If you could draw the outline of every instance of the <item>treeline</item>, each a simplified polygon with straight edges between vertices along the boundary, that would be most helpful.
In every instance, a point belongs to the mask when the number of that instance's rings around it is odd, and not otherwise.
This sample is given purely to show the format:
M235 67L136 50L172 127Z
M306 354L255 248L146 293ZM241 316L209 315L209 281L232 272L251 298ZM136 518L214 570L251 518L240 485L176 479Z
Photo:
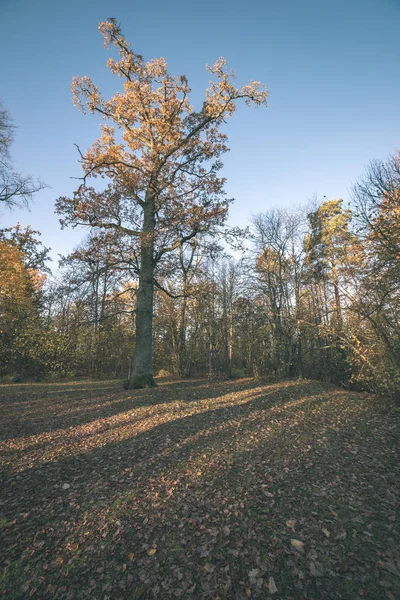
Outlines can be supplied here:
M384 162L373 162L354 188L350 207L346 207L341 199L324 201L308 209L274 209L258 215L253 220L251 234L243 233L242 243L247 247L233 258L212 238L199 236L182 246L157 267L154 312L154 373L167 372L181 377L199 375L219 376L302 377L329 381L345 386L382 392L398 399L400 394L400 158L399 154ZM17 227L0 232L0 345L1 375L15 379L75 376L128 378L135 344L135 312L139 264L136 250L128 238L95 229L80 247L62 259L57 279L50 277L48 269L48 250L41 246L37 232Z

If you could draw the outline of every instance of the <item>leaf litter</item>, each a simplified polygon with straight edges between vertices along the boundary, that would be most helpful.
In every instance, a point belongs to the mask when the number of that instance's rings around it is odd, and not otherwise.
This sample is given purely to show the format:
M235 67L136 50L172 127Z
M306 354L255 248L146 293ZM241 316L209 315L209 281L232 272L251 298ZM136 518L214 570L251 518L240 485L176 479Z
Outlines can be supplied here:
M399 416L383 398L341 390L318 382L296 381L269 383L246 379L210 383L204 380L166 381L154 390L121 391L117 382L90 382L1 386L1 452L0 557L1 563L0 596L12 600L31 598L81 599L182 598L238 599L253 598L313 599L317 598L388 599L399 597L400 562L396 513L398 503L399 463L396 444Z

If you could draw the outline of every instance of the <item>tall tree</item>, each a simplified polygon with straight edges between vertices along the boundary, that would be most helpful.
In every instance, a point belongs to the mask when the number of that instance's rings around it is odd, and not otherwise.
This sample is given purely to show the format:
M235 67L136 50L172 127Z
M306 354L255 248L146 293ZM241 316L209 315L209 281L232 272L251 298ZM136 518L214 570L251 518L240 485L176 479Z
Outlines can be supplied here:
M42 302L42 292L46 277L42 270L47 270L45 266L47 249L42 249L41 244L35 236L39 233L28 228L24 229L17 227L0 231L0 374L22 374L39 375L41 367L38 355L38 341L41 336L40 310Z
M359 292L352 307L362 323L369 322L365 328L369 334L363 345L363 356L369 356L368 369L372 363L377 374L378 389L388 392L400 402L400 317L399 300L400 278L400 151L385 161L373 161L367 168L365 173L354 186L352 195L355 206L359 229L364 241L365 264Z
M374 161L367 167L365 175L354 185L352 193L354 203L356 208L358 223L360 227L360 231L366 239L368 248L375 257L374 261L379 271L383 270L391 273L391 277L399 279L400 273L400 151L385 161Z
M102 126L102 135L86 153L81 154L84 181L72 198L59 198L56 209L62 217L62 224L85 225L112 230L117 235L128 235L136 240L140 266L136 314L136 346L130 387L140 387L154 384L152 368L152 327L155 277L157 270L165 255L178 249L201 233L215 234L225 222L229 203L224 196L224 179L217 175L221 167L220 157L227 149L227 137L219 128L235 112L237 100L242 99L249 105L265 105L269 93L259 82L251 82L238 89L234 84L234 76L226 68L225 60L221 58L212 66L207 68L213 77L201 109L195 112L189 101L190 90L186 77L169 75L165 59L161 58L146 62L131 49L115 19L98 24L106 47L114 45L119 54L119 60L109 59L108 66L112 72L124 80L123 89L108 100L103 99L98 89L88 77L74 78L72 86L74 103L80 110L99 114L110 123ZM110 183L102 193L87 186L88 177L106 177Z
M315 314L316 300L322 310L322 314L319 320L319 329L321 336L321 347L327 349L327 365L331 380L345 382L348 377L348 367L346 355L343 346L343 340L345 328L344 308L349 295L348 290L354 276L358 271L360 263L360 240L353 232L351 228L352 211L344 208L342 199L324 201L317 210L308 215L310 226L310 233L305 239L305 279L309 286L314 287L313 311Z
M272 372L287 375L294 375L301 367L301 334L299 326L299 302L302 262L302 252L300 230L303 219L301 214L296 211L289 212L281 209L274 209L262 214L257 215L253 220L256 237L256 247L257 251L256 266L254 281L256 285L257 294L261 295L263 304L267 313L266 324L272 338L269 366Z

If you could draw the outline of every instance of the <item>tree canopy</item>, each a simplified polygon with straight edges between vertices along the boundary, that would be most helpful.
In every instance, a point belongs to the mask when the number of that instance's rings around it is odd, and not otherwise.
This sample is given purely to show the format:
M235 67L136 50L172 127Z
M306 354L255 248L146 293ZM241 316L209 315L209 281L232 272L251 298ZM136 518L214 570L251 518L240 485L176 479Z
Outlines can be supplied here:
M225 222L229 203L225 198L224 179L218 175L222 165L220 158L227 149L227 135L220 130L223 123L235 113L237 101L244 100L247 105L266 105L268 92L260 82L253 81L239 88L234 85L235 77L227 68L223 57L207 68L212 78L201 109L196 111L189 101L190 89L186 77L170 75L164 57L144 62L143 57L132 50L115 20L111 19L98 25L106 47L114 46L118 53L118 60L110 58L107 64L112 73L123 79L123 89L107 100L103 99L98 88L89 77L74 77L72 87L74 104L81 110L99 114L107 123L101 126L102 136L81 156L83 182L72 198L58 198L57 207L63 225L84 225L113 231L117 237L131 238L131 254L137 257L139 276L136 313L136 345L133 375L130 385L134 387L153 384L152 351L152 317L156 269L166 254L173 252L200 235L214 235ZM101 191L88 186L88 179L98 176L105 178L109 184Z

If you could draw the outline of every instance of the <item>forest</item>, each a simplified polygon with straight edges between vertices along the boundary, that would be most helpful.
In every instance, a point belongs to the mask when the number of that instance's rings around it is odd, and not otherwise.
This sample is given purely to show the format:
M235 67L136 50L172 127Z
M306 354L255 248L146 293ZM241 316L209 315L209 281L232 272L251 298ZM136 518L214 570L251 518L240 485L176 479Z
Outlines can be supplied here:
M325 200L307 213L303 208L288 210L276 209L254 216L252 230L233 232L235 247L246 245L246 251L236 251L233 259L219 240L203 234L183 244L158 265L153 310L153 341L154 371L183 377L197 375L219 376L302 377L331 382L352 389L377 391L399 399L400 381L400 314L399 310L400 222L400 156L394 156L385 163L371 163L365 178L355 186L354 207L346 208L341 199ZM128 379L134 347L139 265L135 244L129 236L96 228L71 254L62 258L59 277L51 279L39 232L17 226L1 231L1 375L14 381L79 377Z
M107 65L117 90L108 100L88 75L72 78L72 102L86 117L99 119L100 135L87 150L75 144L81 171L74 193L53 198L60 227L83 232L82 239L51 268L51 250L40 240L43 232L20 224L0 228L0 568L1 599L116 600L187 598L217 600L275 599L280 600L395 600L400 592L400 559L398 551L398 426L400 395L400 151L370 162L357 174L347 199L317 196L249 214L249 226L231 226L222 155L227 154L230 119L241 119L241 108L259 108L256 119L269 110L269 92L262 82L251 80L240 87L223 57L206 67L210 80L199 109L195 109L187 77L171 75L164 57L147 61L133 50L114 17L98 25L109 58ZM0 104L0 218L20 208L35 213L35 199L47 187L45 182L20 172L12 158L17 133L10 107Z
M89 231L83 242L60 260L58 274L52 277L48 264L48 249L40 242L40 232L18 225L1 230L0 376L16 381L84 377L97 378L112 377L124 380L129 388L155 384L153 374L220 376L301 377L336 383L348 389L376 391L400 400L400 154L369 164L353 186L351 200L318 198L293 208L272 208L253 216L251 228L228 227L227 220L230 201L226 197L220 156L228 150L222 124L234 114L238 100L257 106L267 105L268 90L257 81L237 88L223 58L207 69L214 78L198 113L190 106L188 80L170 75L163 58L147 62L132 51L114 19L99 25L106 44L116 47L120 60L107 62L111 72L124 80L123 90L106 101L89 77L73 78L73 101L80 110L96 114L107 123L101 125L102 135L86 153L78 148L83 175L74 196L57 198L55 208L63 227L83 226ZM1 110L1 204L8 208L30 202L43 183L16 173L10 159L14 130L8 111ZM103 189L94 181L97 177L105 181Z

